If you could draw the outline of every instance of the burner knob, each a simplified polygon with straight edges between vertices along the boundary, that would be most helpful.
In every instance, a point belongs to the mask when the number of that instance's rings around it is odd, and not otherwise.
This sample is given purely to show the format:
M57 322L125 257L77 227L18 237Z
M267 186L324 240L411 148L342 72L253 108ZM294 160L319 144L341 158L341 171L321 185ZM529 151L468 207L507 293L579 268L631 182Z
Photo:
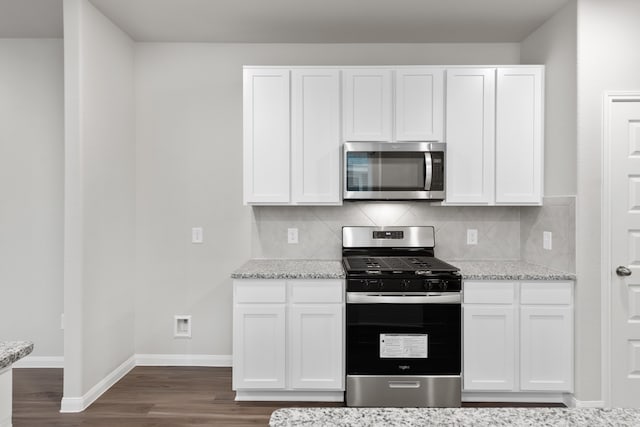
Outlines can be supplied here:
M428 291L439 290L441 289L440 280L438 279L426 279L424 283L424 289Z
M410 281L410 280L405 279L401 281L401 286L403 290L408 290L411 282Z

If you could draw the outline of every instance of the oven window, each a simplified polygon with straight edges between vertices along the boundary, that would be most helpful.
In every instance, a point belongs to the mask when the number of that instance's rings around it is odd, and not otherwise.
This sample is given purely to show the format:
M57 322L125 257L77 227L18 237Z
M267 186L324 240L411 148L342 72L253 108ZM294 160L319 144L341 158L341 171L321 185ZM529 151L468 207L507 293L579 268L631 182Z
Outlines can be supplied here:
M457 304L347 304L347 329L346 333L347 359L347 375L403 375L407 374L420 375L459 375L461 371L461 306ZM381 347L381 340L389 337L393 339L391 348ZM396 358L392 357L394 351L406 353ZM426 349L421 348L422 341L427 345Z
M425 181L425 160L423 152L348 152L346 161L347 191L424 191Z

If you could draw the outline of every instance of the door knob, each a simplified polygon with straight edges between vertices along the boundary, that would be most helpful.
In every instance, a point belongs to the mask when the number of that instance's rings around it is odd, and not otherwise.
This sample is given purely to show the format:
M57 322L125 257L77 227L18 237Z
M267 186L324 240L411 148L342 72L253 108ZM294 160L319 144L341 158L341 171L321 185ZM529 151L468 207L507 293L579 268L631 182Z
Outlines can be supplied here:
M624 266L618 266L616 270L616 274L619 276L623 277L624 276L630 276L632 273L630 269Z

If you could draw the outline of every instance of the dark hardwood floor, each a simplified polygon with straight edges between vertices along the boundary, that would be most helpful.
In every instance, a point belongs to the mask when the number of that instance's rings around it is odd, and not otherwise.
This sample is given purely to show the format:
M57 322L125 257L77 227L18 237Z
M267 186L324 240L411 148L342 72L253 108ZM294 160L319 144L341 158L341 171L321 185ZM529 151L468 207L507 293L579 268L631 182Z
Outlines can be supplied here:
M13 423L14 427L39 426L117 426L155 426L159 427L182 426L266 426L272 411L282 407L344 406L341 403L281 402L234 402L235 393L231 389L231 368L173 367L136 367L85 411L77 414L60 414L59 409L62 396L62 369L13 369ZM463 406L557 406L545 404L503 404L499 403L479 404L474 403Z

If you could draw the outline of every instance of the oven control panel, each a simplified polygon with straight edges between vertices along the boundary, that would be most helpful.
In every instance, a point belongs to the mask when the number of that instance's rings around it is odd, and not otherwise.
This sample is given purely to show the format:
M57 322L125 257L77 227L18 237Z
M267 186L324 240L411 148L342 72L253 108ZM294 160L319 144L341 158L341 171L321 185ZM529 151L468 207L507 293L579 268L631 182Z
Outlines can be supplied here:
M349 278L347 281L347 292L369 292L373 291L388 292L422 292L426 291L433 292L461 292L461 279L458 277L431 277L429 278Z

